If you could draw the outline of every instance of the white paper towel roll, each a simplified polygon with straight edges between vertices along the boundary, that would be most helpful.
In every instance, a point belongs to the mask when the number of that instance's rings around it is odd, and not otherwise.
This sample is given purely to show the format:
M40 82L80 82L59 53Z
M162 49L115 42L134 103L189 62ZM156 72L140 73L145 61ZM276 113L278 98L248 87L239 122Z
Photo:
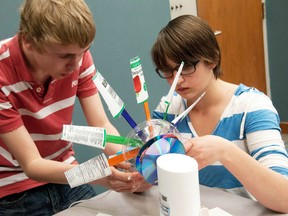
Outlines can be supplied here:
M199 177L198 179L198 164L196 160L189 156L180 154L166 154L159 157L156 162L157 163L158 183L159 193L160 199L160 216L199 216L200 206Z

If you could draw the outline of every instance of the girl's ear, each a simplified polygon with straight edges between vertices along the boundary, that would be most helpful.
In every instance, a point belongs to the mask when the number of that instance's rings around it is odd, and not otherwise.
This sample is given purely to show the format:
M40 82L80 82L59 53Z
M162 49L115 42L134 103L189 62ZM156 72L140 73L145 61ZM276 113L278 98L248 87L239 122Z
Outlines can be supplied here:
M209 64L208 65L209 69L213 70L216 66L216 64L215 63L211 63Z

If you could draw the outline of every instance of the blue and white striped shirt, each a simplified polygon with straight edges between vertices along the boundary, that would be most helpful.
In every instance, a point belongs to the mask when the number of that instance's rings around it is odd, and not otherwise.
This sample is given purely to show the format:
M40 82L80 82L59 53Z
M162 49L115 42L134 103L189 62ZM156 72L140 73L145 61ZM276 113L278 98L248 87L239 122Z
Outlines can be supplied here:
M281 130L279 126L280 120L278 114L269 97L256 89L240 84L236 90L231 100L225 109L218 124L212 134L222 137L232 142L244 151L251 155L255 159L265 166L287 177L288 179L288 155L281 137ZM242 195L246 193L242 185L219 161L214 164L206 167L199 171L199 178L200 184L212 187L226 189ZM186 100L176 93L174 93L171 104L167 113L166 120L170 122L187 108ZM185 139L198 136L188 116L180 122L177 127L182 136L183 143ZM162 119L166 110L166 105L162 100L156 109L153 114L154 118ZM238 162L241 166L241 161Z

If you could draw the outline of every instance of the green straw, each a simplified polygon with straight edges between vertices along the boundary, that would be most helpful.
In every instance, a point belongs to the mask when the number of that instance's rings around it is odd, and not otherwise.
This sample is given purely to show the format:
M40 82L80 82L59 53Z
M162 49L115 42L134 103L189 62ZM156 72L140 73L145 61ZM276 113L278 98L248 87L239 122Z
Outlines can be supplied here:
M137 139L129 138L125 137L117 136L106 134L106 141L104 142L109 142L111 143L124 145L128 146L128 145L132 147L141 147L143 145L143 141Z

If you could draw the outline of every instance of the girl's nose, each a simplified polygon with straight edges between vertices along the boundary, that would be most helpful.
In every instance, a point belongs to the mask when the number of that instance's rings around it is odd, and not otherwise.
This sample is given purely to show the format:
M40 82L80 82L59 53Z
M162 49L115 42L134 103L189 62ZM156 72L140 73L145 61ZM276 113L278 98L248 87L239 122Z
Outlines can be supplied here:
M184 81L184 79L181 73L180 75L177 83L180 83Z

